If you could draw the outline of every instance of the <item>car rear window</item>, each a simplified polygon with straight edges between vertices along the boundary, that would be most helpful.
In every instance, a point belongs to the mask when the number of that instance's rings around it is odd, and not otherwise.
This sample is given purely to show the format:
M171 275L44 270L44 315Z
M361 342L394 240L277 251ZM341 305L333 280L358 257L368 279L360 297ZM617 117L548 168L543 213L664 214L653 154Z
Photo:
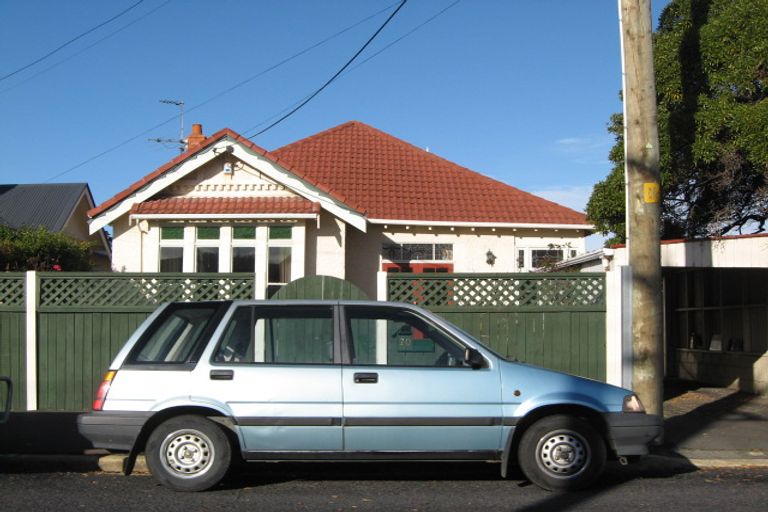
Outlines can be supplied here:
M129 357L129 363L135 364L150 363L183 363L188 361L191 355L207 331L212 319L219 308L213 304L204 305L196 304L170 305L162 316L153 324Z

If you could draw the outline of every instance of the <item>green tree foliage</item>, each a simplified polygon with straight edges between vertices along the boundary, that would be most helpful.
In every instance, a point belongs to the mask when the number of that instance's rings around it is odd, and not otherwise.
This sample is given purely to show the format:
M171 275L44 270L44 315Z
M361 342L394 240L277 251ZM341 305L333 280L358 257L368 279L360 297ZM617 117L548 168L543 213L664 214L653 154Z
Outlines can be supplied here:
M664 238L713 236L734 232L764 232L768 213L768 0L673 0L662 12L654 41L660 151L661 180L663 189L662 226ZM586 213L600 231L617 235L608 242L624 241L624 168L622 115L613 115L608 129L617 139L609 157L615 166L606 179L595 185Z
M71 271L90 270L89 256L90 252L90 246L88 242L79 241L60 233L54 233L42 227L34 228L23 228L16 230L0 225L0 271L13 271L36 270L41 271L62 270Z

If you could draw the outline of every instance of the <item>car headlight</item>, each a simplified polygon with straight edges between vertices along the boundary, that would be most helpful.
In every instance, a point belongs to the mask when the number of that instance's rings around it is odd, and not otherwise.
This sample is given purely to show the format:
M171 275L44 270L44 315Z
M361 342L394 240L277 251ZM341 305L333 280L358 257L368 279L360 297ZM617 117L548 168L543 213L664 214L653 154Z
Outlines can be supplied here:
M622 408L623 412L632 413L645 413L645 409L639 397L635 394L631 394L624 397L623 404Z

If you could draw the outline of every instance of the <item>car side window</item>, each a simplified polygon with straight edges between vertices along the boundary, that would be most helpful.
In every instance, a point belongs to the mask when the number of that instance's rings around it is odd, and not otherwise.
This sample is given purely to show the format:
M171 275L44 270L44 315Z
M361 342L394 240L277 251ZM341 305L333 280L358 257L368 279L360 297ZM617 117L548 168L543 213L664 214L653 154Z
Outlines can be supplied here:
M409 312L390 308L355 306L348 306L345 310L346 314L347 328L351 342L350 348L352 364L363 365L374 365L436 367L464 367L464 348L443 331L420 317Z
M192 304L182 304L169 307L153 328L138 345L129 358L129 362L134 364L151 363L183 363L187 361L208 327L212 318L217 310L217 306L203 306Z
M236 309L228 323L213 357L213 363L325 364L334 363L334 352L333 310L329 307L321 306L293 307L289 308L281 307L240 306Z

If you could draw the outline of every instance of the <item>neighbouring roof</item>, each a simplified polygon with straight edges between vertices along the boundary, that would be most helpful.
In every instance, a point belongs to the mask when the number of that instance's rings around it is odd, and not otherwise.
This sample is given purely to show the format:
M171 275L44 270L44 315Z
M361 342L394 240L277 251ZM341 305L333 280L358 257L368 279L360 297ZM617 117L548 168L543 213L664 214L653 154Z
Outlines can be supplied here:
M143 202L135 204L131 209L130 213L134 215L141 214L280 214L308 214L319 213L320 204L298 197L174 197Z
M589 225L584 214L505 184L453 163L358 121L352 121L269 152L229 129L221 130L88 212L89 217L93 218L108 210L199 152L227 137L274 162L303 180L371 220L385 220L514 224L549 224L583 226Z
M91 197L86 183L72 183L68 184L0 184L0 222L12 228L17 229L23 227L44 227L53 232L61 231L77 206L80 199L85 191Z

